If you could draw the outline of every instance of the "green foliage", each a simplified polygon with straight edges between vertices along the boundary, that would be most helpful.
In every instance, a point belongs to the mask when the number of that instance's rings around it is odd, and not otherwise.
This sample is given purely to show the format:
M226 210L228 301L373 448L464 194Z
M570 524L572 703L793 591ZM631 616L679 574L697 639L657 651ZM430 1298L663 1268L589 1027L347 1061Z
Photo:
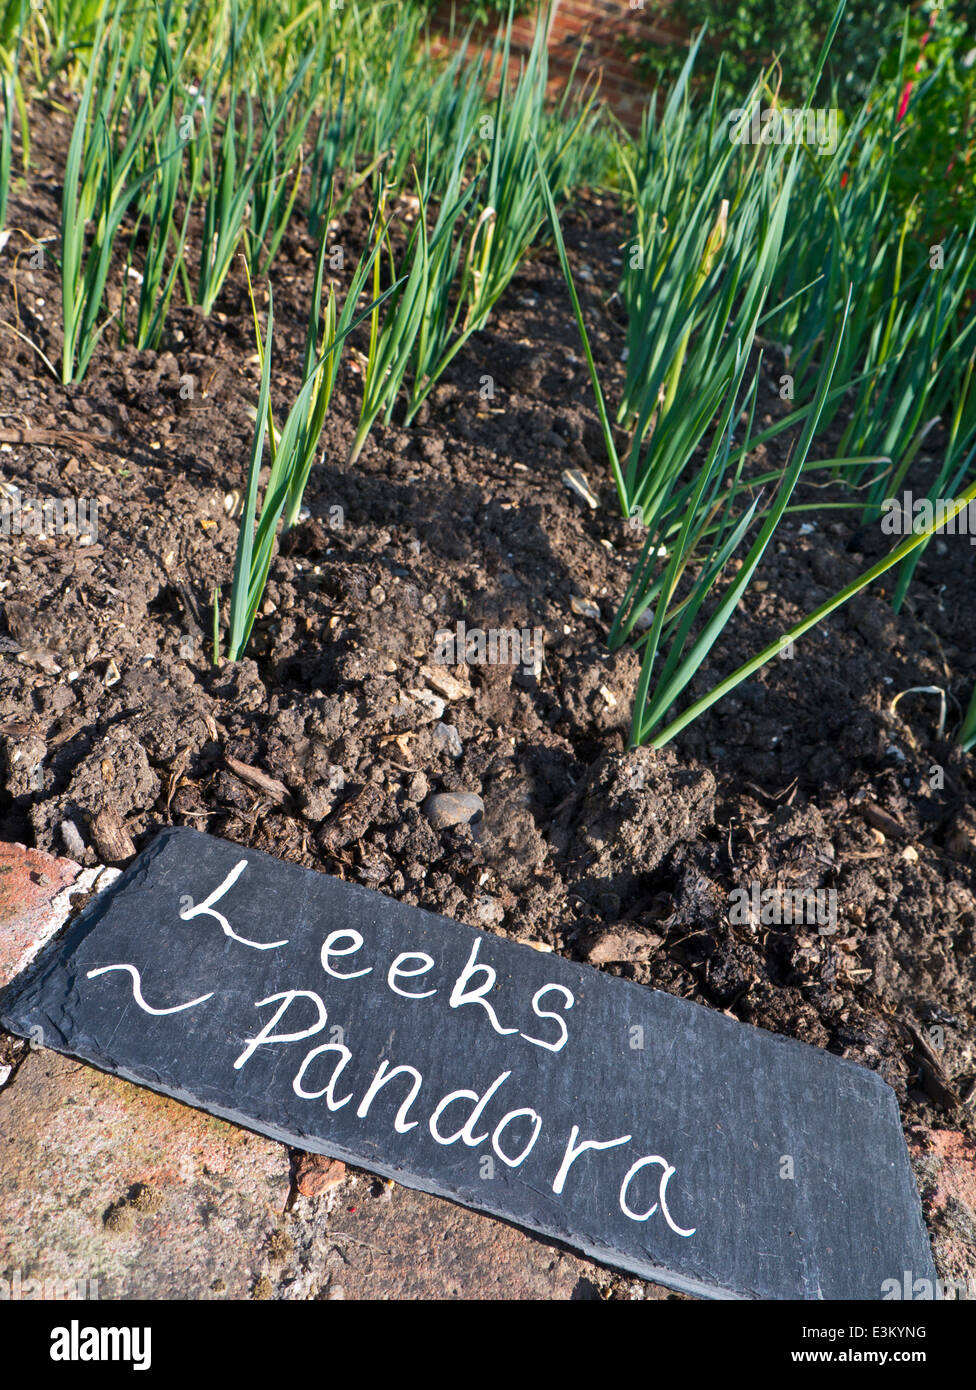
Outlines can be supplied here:
M171 105L172 89L177 77L164 37L157 45L152 63L144 70L140 64L143 44L155 32L160 39L161 12L144 13L133 37L125 39L118 21L123 0L119 0L102 20L95 35L93 55L75 121L67 159L61 209L61 279L64 334L60 379L66 384L83 377L108 320L99 323L115 240L127 211L152 176L152 166L146 167L145 153L151 149Z
M976 220L976 30L972 5L962 0L948 0L939 7L924 5L911 12L905 55L902 59L892 44L880 69L882 79L896 84L901 118L898 122L899 151L892 175L892 193L898 207L907 207L917 199L917 224L933 242L946 235L954 226L963 229Z
M537 5L537 0L454 0L453 8L462 22L488 26L503 20L511 12L518 15L531 11ZM437 7L436 0L409 0L420 11L429 14Z
M26 108L18 73L21 51L30 11L29 0L7 0L0 8L0 115L2 122L0 129L0 234L4 232L12 164L14 116L16 110L20 114L23 162L26 169L29 153L29 131Z
M802 6L785 6L776 0L684 0L678 12L682 23L692 32L707 28L698 69L699 79L710 82L720 71L726 98L749 87L756 71L780 57L782 61L783 97L791 102L805 96L816 73L821 46L836 7L835 0L806 0ZM905 6L886 0L849 0L820 80L826 93L836 84L850 100L864 97L868 92L881 48L897 39ZM666 46L652 42L637 50L640 70L653 79L659 74L674 75L680 70L686 55L682 43ZM664 0L645 0L645 9L652 19L673 20L675 10Z
M274 323L273 298L270 288L266 335L262 341L249 270L246 274L261 368L260 388L237 546L228 621L227 658L238 661L245 651L270 571L279 524L284 519L285 529L297 520L302 499L329 408L342 342L375 307L372 303L357 314L357 303L371 267L372 257L359 264L339 317L331 288L323 316L321 306L326 239L324 234L319 249L306 339L304 380L279 434L275 427L270 393ZM258 511L259 484L266 439L269 445L270 469ZM214 597L214 662L219 661L219 589Z
M652 739L658 748L668 739L661 731L670 707L697 673L740 602L780 522L805 465L830 388L846 323L848 302L829 358L824 361L814 398L800 438L757 536L712 610L706 617L704 608L710 589L725 578L726 570L748 530L760 501L757 495L739 518L731 511L739 479L720 493L731 459L732 432L738 413L735 407L747 358L741 349L712 446L687 497L678 534L665 545L674 508L670 496L662 496L651 518L643 553L611 632L611 646L618 643L653 599L655 604L651 628L636 645L645 647L635 700L631 740L633 747ZM707 532L706 524L717 514L719 522L711 531L709 548L687 593L676 603L679 581ZM748 452L761 369L761 360L752 385L744 454ZM663 551L667 556L663 573L654 581L657 557ZM654 672L660 654L664 667Z
M965 751L971 751L976 745L976 686L973 692L959 735L959 742Z

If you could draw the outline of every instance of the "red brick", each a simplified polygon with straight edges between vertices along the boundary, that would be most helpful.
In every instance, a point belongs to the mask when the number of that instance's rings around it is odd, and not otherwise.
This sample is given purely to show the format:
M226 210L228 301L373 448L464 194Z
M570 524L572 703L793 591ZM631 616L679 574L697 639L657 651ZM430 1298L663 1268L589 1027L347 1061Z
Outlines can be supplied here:
M638 76L633 57L626 51L629 43L671 43L687 37L688 31L677 7L671 7L662 24L657 14L652 18L650 10L631 9L628 0L558 0L551 14L548 41L550 65L549 93L558 97L563 91L574 61L581 54L576 71L578 83L602 75L599 100L609 105L628 128L638 129L651 84ZM535 32L535 21L521 17L513 27L513 61L508 69L511 77L518 71L518 58L529 49ZM450 4L441 4L432 23L446 28L450 21ZM490 44L494 29L480 30L475 41Z
M0 987L24 969L50 937L56 933L67 919L71 909L70 894L73 888L80 893L89 892L97 878L101 888L118 875L118 871L83 869L72 860L56 857L20 844L0 843Z

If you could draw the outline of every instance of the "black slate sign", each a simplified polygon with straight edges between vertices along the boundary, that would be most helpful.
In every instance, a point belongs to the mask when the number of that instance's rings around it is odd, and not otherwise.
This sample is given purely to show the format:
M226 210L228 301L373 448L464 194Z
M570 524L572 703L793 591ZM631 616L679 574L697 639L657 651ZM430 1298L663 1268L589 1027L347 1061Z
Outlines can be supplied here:
M554 1237L608 1264L689 1292L725 1297L881 1299L887 1289L936 1277L892 1090L875 1074L821 1050L743 1025L716 1012L395 902L379 894L186 829L168 829L0 997L0 1019L7 1029L295 1146L340 1158Z

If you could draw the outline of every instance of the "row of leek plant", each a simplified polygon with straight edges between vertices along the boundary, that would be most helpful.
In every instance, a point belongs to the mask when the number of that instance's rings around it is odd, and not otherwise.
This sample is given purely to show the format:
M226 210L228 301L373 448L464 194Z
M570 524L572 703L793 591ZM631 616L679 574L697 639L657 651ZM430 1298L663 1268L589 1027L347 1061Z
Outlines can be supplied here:
M632 743L661 746L723 695L881 574L898 565L902 592L935 527L915 534L877 565L690 707L673 718L675 701L697 674L745 592L805 469L816 430L828 424L853 388L857 403L841 441L841 458L815 463L839 475L851 469L855 488L871 470L869 504L911 465L923 410L953 406L950 444L937 487L962 483L970 467L972 323L965 315L972 233L950 248L955 257L948 277L919 286L918 300L906 308L896 302L904 236L896 244L895 293L879 304L872 279L888 229L870 198L851 217L863 227L865 208L876 221L878 236L851 240L838 256L838 220L822 215L828 231L827 266L797 252L818 237L785 231L787 206L797 183L800 146L789 156L771 151L734 152L719 119L715 85L706 119L691 120L688 84L695 48L658 122L644 125L644 164L627 168L635 201L637 250L622 278L621 291L629 322L627 373L616 418L632 432L627 466L621 465L553 201L549 199L550 220L583 342L621 509L646 523L647 539L610 633L611 647L629 639L644 653L633 714ZM762 359L750 389L744 444L733 449L743 377L759 327L790 315L802 322L816 285L826 283L818 297L817 354L815 387L805 375L804 404L758 436L753 433ZM743 462L758 444L802 421L802 436L764 512L754 487L773 478L743 477ZM834 299L844 274L860 271L859 283L850 280L830 353L824 353L822 326L838 319ZM702 464L688 472L694 452L724 399L711 448ZM771 89L768 72L752 88L745 110ZM762 524L743 561L735 557L755 520ZM821 55L821 69L844 6L840 4ZM721 595L709 614L705 603L714 587ZM875 159L868 164L873 177L885 182Z
M449 151L442 147L436 166L428 143L423 175L416 175L417 217L398 265L388 224L383 224L384 251L391 278L400 277L403 287L372 315L360 417L348 460L354 462L377 418L389 423L402 390L406 392L405 421L410 423L450 363L474 333L481 332L546 220L546 198L573 186L595 118L593 92L577 91L571 78L555 111L546 112L547 56L544 31L540 28L513 87L501 84L488 119L476 115L480 86L471 87L456 113L454 144ZM510 23L497 40L502 72L508 70ZM379 287L381 259L374 264L375 290Z
M779 304L772 317L772 329L787 351L786 369L800 382L822 349L822 327L836 312L849 284L856 289L838 377L850 390L836 393L825 412L825 427L843 410L846 423L840 439L840 453L883 454L891 460L888 471L876 476L860 503L866 519L878 516L882 500L901 488L936 422L956 421L965 405L971 356L976 348L976 310L971 291L976 275L976 235L973 228L957 229L935 241L936 229L920 225L913 205L897 221L889 189L898 149L899 83L878 88L845 128L832 152L806 146L797 195L808 215L789 235L770 294ZM915 99L924 105L926 89L919 89ZM865 481L863 473L851 479L857 487ZM967 446L965 430L958 443Z
M545 220L551 182L560 191L573 179L575 150L592 121L592 98L578 101L570 118L571 84L556 112L545 112L546 50L540 35L511 92L503 85L494 102L487 132L478 116L483 90L480 77L456 89L453 112L454 146L434 160L429 125L423 172L414 171L417 212L398 265L383 170L377 170L375 209L365 252L357 265L338 320L332 289L321 330L318 323L332 202L319 217L319 250L302 385L279 436L269 406L273 309L269 306L267 335L262 343L255 313L262 377L231 593L226 656L238 660L246 646L267 580L277 531L294 525L318 447L345 338L363 319L369 319L369 340L364 362L362 404L349 459L354 462L378 417L389 423L397 399L405 393L407 421L411 420L440 376L469 337L483 328ZM271 454L270 473L258 511L258 484L266 440ZM214 660L221 654L219 592L214 602ZM507 66L510 24L498 43ZM372 298L367 308L356 308L369 284ZM482 139L487 153L473 149Z
M421 214L405 253L405 303L396 298L371 334L371 358L387 364L371 378L360 423L362 438L380 413L387 421L409 365L411 416L468 336L481 329L546 217L532 157L532 138L544 147L549 177L558 191L578 177L594 121L593 94L578 96L571 80L556 111L545 110L546 50L542 28L513 91L505 83L486 110L489 71L508 66L512 20L501 24L493 51L467 62L464 45L426 87L418 80L415 19L398 24L384 84L370 83L347 110L347 74L324 37L295 64L285 87L276 88L271 67L253 28L253 11L229 0L226 40L198 78L190 46L194 22L171 43L179 28L177 0L154 0L132 27L124 0L100 12L74 126L65 177L62 219L63 382L83 377L99 338L113 318L104 311L115 242L127 230L127 275L118 312L121 336L141 349L158 347L175 287L181 282L186 299L211 312L242 244L258 274L266 276L297 204L313 110L310 87L325 104L312 142L309 220L318 237L326 188L332 214L339 214L357 186L372 178L375 200L416 178ZM187 261L188 232L195 212L203 221L195 285ZM134 315L128 308L128 279L140 285ZM207 10L208 0L190 0L189 19ZM384 259L393 261L393 241L384 224ZM371 103L372 123L362 118L364 98ZM363 156L362 132L373 131ZM436 227L426 231L437 205Z

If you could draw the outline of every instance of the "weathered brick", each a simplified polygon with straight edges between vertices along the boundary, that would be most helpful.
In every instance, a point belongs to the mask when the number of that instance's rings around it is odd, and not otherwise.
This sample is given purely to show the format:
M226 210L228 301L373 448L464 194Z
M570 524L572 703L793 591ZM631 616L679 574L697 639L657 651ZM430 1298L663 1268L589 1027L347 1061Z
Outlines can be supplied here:
M0 847L0 988L25 968L45 943L58 931L70 913L72 895L88 893L95 887L103 887L119 874L117 870L95 869L82 870L81 866L70 859L58 857L15 843L1 842Z
M942 1280L964 1286L968 1299L976 1298L976 1140L957 1130L932 1130L919 1126L909 1134L909 1148L932 1241L933 1251L939 1276Z

